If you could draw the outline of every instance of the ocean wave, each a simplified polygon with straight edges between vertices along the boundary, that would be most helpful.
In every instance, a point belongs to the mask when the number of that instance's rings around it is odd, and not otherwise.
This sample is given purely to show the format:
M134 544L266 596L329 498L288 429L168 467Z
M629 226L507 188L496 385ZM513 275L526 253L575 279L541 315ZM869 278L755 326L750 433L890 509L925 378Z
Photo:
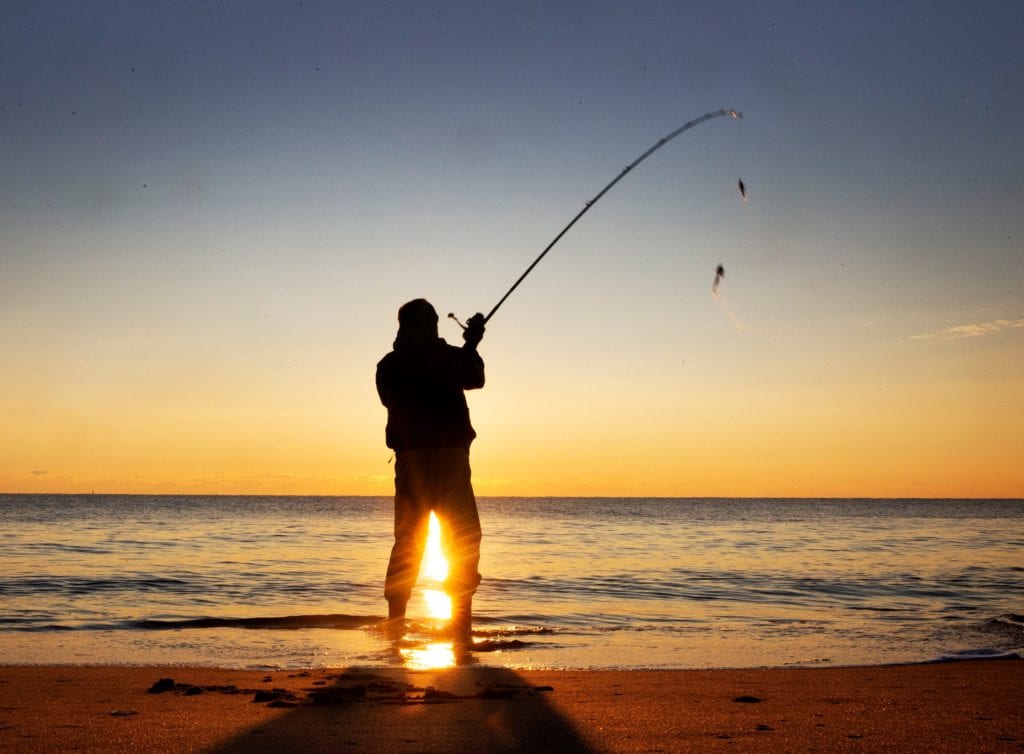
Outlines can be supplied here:
M522 636L542 636L553 635L561 633L566 633L567 629L560 629L544 626L537 626L531 627L517 626L494 628L483 628L478 625L474 625L474 635L490 638L504 638Z
M37 597L43 595L50 597L75 597L104 594L154 594L184 596L195 602L206 598L216 603L231 602L250 604L257 601L301 594L307 599L326 598L338 599L368 590L368 583L334 579L326 582L322 574L305 571L254 574L252 570L235 572L221 571L215 574L206 574L183 571L173 575L125 574L115 578L59 575L16 576L0 579L0 596L15 597Z
M1024 615L1009 613L985 620L982 624L982 628L985 632L998 635L1005 641L1015 642L1019 646L1024 647Z
M147 630L171 630L221 628L271 629L284 629L289 630L309 628L348 629L368 628L376 625L383 619L379 616L364 616L341 614L319 614L313 615L278 616L270 617L206 617L172 620L145 619L128 622L132 628Z
M832 576L816 577L784 572L760 572L755 575L745 571L677 569L659 575L643 572L625 572L569 578L531 577L520 579L488 578L484 587L500 595L543 602L568 600L574 597L619 599L623 600L721 602L808 607L835 607L876 612L901 612L914 609L921 604L932 604L939 600L962 599L966 594L991 590L994 582L1010 588L1010 579L1000 579L998 574L966 571L925 579L915 573L891 573L867 576Z
M124 576L117 578L93 578L77 576L36 576L7 578L0 580L0 595L17 596L32 596L40 594L52 594L83 595L104 592L145 592L179 590L189 586L189 582L178 578L151 576Z

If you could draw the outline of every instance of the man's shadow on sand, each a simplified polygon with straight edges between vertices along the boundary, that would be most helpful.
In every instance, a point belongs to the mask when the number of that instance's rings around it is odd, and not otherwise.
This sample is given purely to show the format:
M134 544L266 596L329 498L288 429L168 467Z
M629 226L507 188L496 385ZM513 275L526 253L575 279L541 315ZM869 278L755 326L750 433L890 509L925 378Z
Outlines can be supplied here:
M588 746L572 722L560 713L551 701L558 689L532 686L527 679L508 669L470 666L427 671L398 668L351 669L330 675L327 684L315 686L313 676L295 701L298 705L280 717L246 731L212 750L220 754L251 754L292 751L307 754L323 752L437 752L447 754L472 754L482 752L529 752L552 751L571 754L592 754L595 750Z

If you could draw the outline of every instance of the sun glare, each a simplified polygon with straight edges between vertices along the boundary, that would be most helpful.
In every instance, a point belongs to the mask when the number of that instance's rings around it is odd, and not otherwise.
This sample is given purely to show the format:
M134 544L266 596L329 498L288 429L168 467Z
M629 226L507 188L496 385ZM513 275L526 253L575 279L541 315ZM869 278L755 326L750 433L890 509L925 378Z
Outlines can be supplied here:
M434 670L447 668L455 666L456 662L452 643L446 642L428 644L424 647L414 648L402 648L401 653L405 666L413 670Z
M423 590L423 595L430 617L447 620L451 618L451 601L448 595L443 591L443 583L448 575L448 564L441 547L441 523L432 511L429 518L427 543L421 570L421 576L427 581L427 586Z

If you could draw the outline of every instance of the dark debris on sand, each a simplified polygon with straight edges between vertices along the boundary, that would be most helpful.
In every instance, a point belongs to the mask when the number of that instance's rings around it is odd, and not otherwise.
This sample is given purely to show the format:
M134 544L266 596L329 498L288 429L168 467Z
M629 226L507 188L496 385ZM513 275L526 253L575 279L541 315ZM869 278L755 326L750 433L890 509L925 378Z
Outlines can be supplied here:
M166 691L174 689L175 683L172 678L161 678L152 684L147 693L154 694L162 693Z
M170 692L186 696L194 696L209 692L233 695L251 695L253 703L275 708L297 707L306 704L325 706L366 702L385 704L410 705L441 704L464 700L508 700L523 695L532 696L540 692L554 691L552 686L517 685L501 683L480 684L480 690L471 695L461 695L431 686L423 688L404 681L390 679L383 676L367 673L363 674L326 675L320 680L313 681L303 699L285 688L257 689L240 688L234 685L202 686L176 681L171 678L159 678L146 693L157 694ZM325 685L328 680L351 682L330 686ZM308 678L313 674L305 672L288 676Z
M284 701L291 702L295 702L297 698L292 692L282 688L274 688L269 690L257 690L254 694L253 703L265 703L269 702L272 704ZM280 703L275 706L285 706Z
M152 684L147 693L156 694L171 692L187 696L196 696L208 692L213 692L231 695L246 694L256 694L259 690L251 689L241 689L234 685L211 685L201 686L180 682L176 682L171 678L161 678Z

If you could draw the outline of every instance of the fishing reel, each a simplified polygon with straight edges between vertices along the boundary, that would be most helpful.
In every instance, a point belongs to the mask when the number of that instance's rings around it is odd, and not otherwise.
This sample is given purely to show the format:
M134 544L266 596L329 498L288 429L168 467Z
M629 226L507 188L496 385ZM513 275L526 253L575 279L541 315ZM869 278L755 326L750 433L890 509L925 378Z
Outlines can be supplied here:
M447 317L451 319L463 329L464 331L468 329L482 329L488 319L482 313L478 313L470 317L464 324L454 313L449 312Z
M466 323L461 322L451 311L447 316L456 322L463 331L463 338L470 347L475 349L483 337L485 329L486 319L482 313L478 313L469 318Z

